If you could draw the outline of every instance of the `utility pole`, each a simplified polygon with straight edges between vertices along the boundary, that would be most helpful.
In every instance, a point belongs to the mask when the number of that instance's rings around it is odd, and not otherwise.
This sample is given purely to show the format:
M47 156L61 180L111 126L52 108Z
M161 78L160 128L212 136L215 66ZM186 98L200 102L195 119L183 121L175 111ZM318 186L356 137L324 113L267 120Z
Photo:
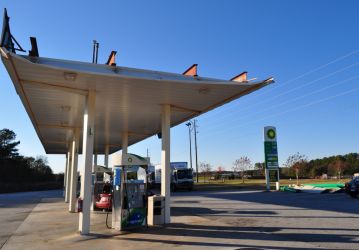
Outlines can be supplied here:
M196 121L198 120L194 119L194 126L193 124L194 129L195 143L195 149L196 165L196 180L197 184L199 182L198 167L198 160L197 145L197 126Z
M189 144L190 148L189 146L190 152L190 166L193 171L192 160L192 156L191 141L191 129L192 131L191 127L192 123L190 120L187 124L186 122L186 126L188 126L189 132Z

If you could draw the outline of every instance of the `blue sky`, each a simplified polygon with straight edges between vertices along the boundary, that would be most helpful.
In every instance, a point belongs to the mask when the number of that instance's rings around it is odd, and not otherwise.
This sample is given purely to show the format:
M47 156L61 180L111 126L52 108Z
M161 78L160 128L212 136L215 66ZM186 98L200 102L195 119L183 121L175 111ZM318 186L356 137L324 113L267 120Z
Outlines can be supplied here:
M245 155L255 162L264 161L262 127L269 125L277 126L279 156L280 162L284 162L289 155L298 152L305 154L311 159L330 155L357 152L359 147L358 117L359 95L359 34L357 30L359 1L271 1L267 0L227 1L72 1L4 1L0 2L0 8L7 7L10 18L12 33L24 48L30 49L29 36L37 36L40 56L83 61L92 61L92 39L100 41L99 62L104 64L111 50L118 50L117 65L181 73L193 63L199 63L199 75L227 79L245 70L249 72L249 77L267 78L274 75L276 83L259 91L198 117L199 132L198 136L199 160L230 169L234 160ZM23 155L32 156L45 154L42 146L2 63L0 69L0 128L10 128L16 132L20 141L20 151ZM172 129L172 161L189 161L188 127L182 124ZM160 139L153 137L130 147L129 152L145 155L148 147L153 163L160 163ZM56 173L64 170L64 156L48 155L50 164Z

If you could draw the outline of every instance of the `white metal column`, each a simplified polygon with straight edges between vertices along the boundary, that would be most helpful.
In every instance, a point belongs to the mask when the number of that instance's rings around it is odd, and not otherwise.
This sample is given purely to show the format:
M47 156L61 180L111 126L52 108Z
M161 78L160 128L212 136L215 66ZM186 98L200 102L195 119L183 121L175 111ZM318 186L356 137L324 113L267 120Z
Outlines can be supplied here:
M70 178L71 158L72 160L71 153L71 144L67 155L67 165L66 178L65 195L65 202L67 203L69 202L70 190Z
M92 179L91 186L91 208L90 206L91 211L94 211L94 205L96 201L94 199L94 181L96 181L97 175L96 177L96 173L94 176L95 180ZM96 170L96 167L98 163L98 156L97 158L98 154L96 152L93 157L92 171L91 169L92 174L94 174Z
M123 159L124 155L128 153L128 132L123 132L122 137L122 160L125 160Z
M95 172L95 167L97 166L98 162L98 157L97 153L95 154L94 155L94 162L92 172Z
M109 166L109 147L108 143L105 147L105 152L104 161L104 165L107 169Z
M96 179L92 179L91 186L91 211L94 211L94 205L96 201L94 199L94 181L96 181L97 176L95 174L94 177L91 177ZM98 161L97 153L95 153L93 157L92 171L91 169L92 174L94 174L96 170L97 162L98 164L97 159Z
M67 182L66 184L67 174L68 158L68 154L65 155L66 159L65 168L64 172L64 176L63 179L64 177L63 192L63 196L65 199L66 193L66 188Z
M171 180L170 157L170 118L171 112L170 105L163 105L161 118L162 122L161 126L162 132L162 141L161 164L161 195L165 196L165 224L170 223L170 184Z
M82 147L83 155L83 172L81 178L81 192L80 196L83 200L83 204L82 211L79 215L79 230L82 235L89 234L90 230L90 217L91 195L91 173L93 161L94 141L94 135L95 113L95 90L90 90L86 100L84 116L83 133L83 149Z
M116 189L115 185L114 187L114 191L112 199L113 199L112 216L112 228L116 229L120 229L121 227L121 216L120 211L121 211L118 203L121 198L120 193L120 191ZM128 153L128 132L123 132L122 135L122 151L121 155L122 161L124 160L124 156Z
M76 130L73 138L72 145L72 154L71 171L70 186L69 211L71 212L75 212L76 204L77 183L78 179L77 169L78 167L78 158L79 138L79 134L78 130Z

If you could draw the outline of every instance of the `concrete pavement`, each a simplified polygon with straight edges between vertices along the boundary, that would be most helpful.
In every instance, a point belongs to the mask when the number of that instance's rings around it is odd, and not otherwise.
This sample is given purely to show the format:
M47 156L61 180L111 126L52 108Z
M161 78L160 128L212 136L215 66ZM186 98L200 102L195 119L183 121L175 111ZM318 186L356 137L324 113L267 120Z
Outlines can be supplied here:
M14 193L6 194L0 194L0 249L16 230L23 222L34 207L38 205L42 198L59 197L62 193L62 191L57 190L53 191L27 192Z
M301 194L277 192L266 192L246 190L227 191L185 192L176 192L172 199L172 223L164 227L149 228L125 233L117 232L106 228L105 223L106 213L92 213L91 235L84 237L76 233L78 220L78 214L67 213L67 205L63 203L62 198L45 198L37 205L4 246L3 250L20 249L165 249L271 249L359 249L359 199L352 199L344 194Z

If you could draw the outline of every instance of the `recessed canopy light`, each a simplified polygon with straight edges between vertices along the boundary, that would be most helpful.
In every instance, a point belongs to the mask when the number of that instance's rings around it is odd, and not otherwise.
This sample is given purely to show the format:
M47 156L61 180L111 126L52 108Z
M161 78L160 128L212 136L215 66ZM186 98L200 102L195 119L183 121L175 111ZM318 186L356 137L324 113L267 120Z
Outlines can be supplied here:
M67 126L68 124L68 122L66 121L62 121L60 122L61 126Z
M62 105L61 108L62 111L65 112L69 112L71 110L71 106L66 105Z
M201 88L198 90L199 94L208 94L210 91L210 89L208 88Z
M77 74L72 72L64 72L64 78L69 81L75 81L77 76Z

